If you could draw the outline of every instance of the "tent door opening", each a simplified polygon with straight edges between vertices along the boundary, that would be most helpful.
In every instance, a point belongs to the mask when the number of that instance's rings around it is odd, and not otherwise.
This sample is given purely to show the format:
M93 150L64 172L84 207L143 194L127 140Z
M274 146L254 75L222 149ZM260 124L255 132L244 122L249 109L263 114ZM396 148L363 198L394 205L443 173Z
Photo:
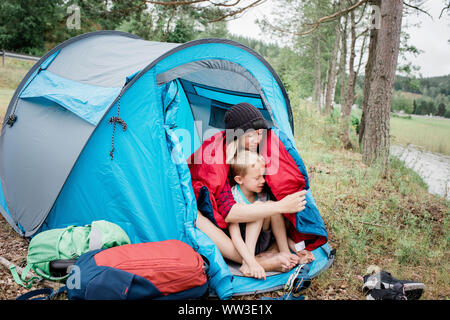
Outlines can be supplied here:
M226 112L232 105L242 102L250 103L259 109L271 127L275 124L271 108L266 99L259 83L246 69L235 63L223 60L201 60L182 65L157 75L157 82L158 86L172 82L176 84L176 90L171 89L171 94L178 96L178 108L177 127L192 131L186 117L195 123L196 138L197 142L199 144L218 132L225 129L224 117Z

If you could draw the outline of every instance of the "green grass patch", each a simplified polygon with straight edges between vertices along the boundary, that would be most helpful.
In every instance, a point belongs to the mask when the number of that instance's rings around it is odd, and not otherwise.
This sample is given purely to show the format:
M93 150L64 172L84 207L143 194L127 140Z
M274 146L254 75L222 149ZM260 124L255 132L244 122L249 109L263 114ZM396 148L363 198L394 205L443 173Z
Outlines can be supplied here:
M35 62L13 59L5 58L5 66L0 65L0 127L10 101L16 89L24 77L31 68Z
M430 151L443 154L450 155L450 119L438 119L412 116L412 118L410 119L398 117L391 117L391 144L401 144L403 145L412 144L420 146Z

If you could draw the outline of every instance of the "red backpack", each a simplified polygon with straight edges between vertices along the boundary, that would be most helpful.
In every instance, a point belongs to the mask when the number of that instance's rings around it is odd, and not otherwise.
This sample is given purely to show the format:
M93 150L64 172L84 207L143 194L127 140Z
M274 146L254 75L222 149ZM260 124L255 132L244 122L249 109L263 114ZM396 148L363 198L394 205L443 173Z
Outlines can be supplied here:
M207 276L207 265L200 255L188 245L178 240L166 240L166 241L124 245L112 248L88 252L79 257L66 283L69 299L97 300L136 299L185 299L198 298L204 295L208 289Z

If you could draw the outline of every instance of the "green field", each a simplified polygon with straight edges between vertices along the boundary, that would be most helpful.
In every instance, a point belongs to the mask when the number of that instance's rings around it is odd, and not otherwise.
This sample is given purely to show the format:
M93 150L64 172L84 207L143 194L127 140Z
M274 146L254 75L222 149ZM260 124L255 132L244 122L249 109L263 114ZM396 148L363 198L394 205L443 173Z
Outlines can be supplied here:
M23 78L32 66L33 66L34 62L27 61L23 61L19 60L6 58L5 61L5 66L0 66L0 127L3 120L4 115L11 99L16 89L20 83Z
M409 115L405 114L400 116L391 113L390 124L391 145L405 145L412 144L423 148L432 152L450 155L450 119L442 118L431 118L423 116ZM361 118L362 109L352 110L352 114L358 118Z
M412 116L411 119L400 117L391 117L391 144L402 144L400 145L412 144L420 146L430 151L443 154L450 155L450 119L443 119L429 118L417 116Z

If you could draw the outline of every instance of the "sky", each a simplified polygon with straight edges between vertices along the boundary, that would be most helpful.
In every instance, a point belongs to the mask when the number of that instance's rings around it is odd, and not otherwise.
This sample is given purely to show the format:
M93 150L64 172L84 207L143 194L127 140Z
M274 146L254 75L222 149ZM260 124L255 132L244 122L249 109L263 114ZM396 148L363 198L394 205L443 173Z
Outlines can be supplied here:
M408 54L407 59L415 65L420 67L419 71L414 74L418 76L428 77L446 75L450 75L450 44L448 41L450 38L450 14L444 15L439 20L439 15L443 6L443 1L439 0L429 0L424 4L423 8L430 13L433 19L421 12L412 13L403 18L403 26L407 26L404 30L410 34L409 44L416 47L423 52L416 57ZM261 18L266 15L270 20L273 2L269 0L243 14L240 18L228 22L228 28L231 33L244 36L255 38L269 43L277 41L262 33L259 27L255 22L255 18ZM420 26L413 26L418 23Z

